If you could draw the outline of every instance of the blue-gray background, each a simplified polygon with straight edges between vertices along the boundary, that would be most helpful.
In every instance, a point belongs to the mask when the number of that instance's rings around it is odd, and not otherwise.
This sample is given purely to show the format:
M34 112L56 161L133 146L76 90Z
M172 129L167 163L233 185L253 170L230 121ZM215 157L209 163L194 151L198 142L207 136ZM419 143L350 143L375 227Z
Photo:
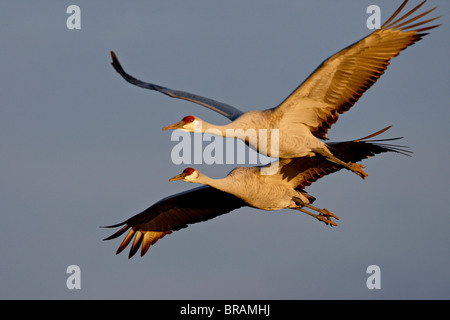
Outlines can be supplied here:
M170 151L177 142L170 141L171 134L160 129L192 113L216 124L227 124L227 119L197 105L129 85L111 68L109 51L114 49L126 70L141 79L210 97L245 110L262 109L277 105L327 57L368 34L366 8L373 3L380 6L383 21L395 11L402 1L176 1L2 1L0 5L1 72L0 161L0 298L5 299L323 299L450 299L449 206L449 62L449 1L429 1L425 7L439 6L435 15L443 15L442 26L394 59L386 73L330 131L328 136L334 141L361 137L393 124L393 128L381 137L405 136L401 143L411 146L413 158L388 153L363 162L369 175L366 181L347 171L324 178L307 190L318 199L316 204L334 211L341 219L337 228L330 228L305 215L288 210L272 213L246 208L174 233L159 242L142 258L127 259L127 253L114 254L121 240L102 242L112 231L98 226L119 223L166 196L195 186L167 180L187 167L171 164ZM66 8L73 3L81 7L81 30L66 29ZM381 290L366 289L366 268L373 263L381 267ZM66 268L73 263L81 268L81 290L66 289ZM217 178L225 176L233 165L197 165L203 172ZM419 3L411 0L408 9Z

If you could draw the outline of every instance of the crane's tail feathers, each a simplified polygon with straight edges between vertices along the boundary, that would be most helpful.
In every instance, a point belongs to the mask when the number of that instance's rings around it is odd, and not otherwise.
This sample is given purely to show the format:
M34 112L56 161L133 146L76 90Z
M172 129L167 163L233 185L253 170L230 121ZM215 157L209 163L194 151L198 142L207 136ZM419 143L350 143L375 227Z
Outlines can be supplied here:
M386 143L386 142L398 140L402 139L404 137L400 137L381 139L376 139L368 140L377 136L391 128L393 126L389 126L385 128L362 138L350 141L331 143L327 144L332 152L338 157L344 156L347 161L355 162L360 156L363 158L367 158L379 153L388 152L395 152L410 157L413 152L409 150L409 146Z
M382 133L386 131L392 127L392 126L393 125L389 126L374 133L362 138L354 140L355 142L359 142L360 141L369 139ZM400 138L396 138L394 139L398 139Z
M390 151L402 154L410 157L413 152L409 150L409 146L389 144L383 142L392 141L403 139L403 137L387 138L383 139L379 139L369 140L369 139L379 135L384 132L391 128L393 126L389 126L385 128L365 137L352 141L355 142L365 142L373 144L385 149L387 150L385 151Z
M413 152L406 149L410 147L409 146L397 145L392 144L378 143L379 142L392 140L394 139L387 139L383 140L379 140L369 141L374 145L376 145L386 150L387 151L389 151L397 153L410 157L412 156ZM400 138L393 138L396 139L402 139Z

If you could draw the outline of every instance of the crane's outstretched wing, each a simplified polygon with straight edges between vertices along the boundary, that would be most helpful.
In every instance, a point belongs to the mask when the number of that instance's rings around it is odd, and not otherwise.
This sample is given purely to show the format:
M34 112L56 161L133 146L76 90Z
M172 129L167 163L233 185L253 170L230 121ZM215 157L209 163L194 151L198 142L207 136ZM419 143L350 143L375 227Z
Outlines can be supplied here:
M129 254L129 259L133 256L141 245L141 257L145 254L150 246L166 235L178 230L186 227L191 224L208 220L246 205L243 201L232 195L213 188L208 186L204 186L170 196L161 200L142 212L121 223L106 227L112 228L125 225L114 234L103 240L108 240L116 238L120 236L131 228L115 254L117 254L127 247L134 235L136 235Z
M313 157L306 157L280 160L279 171L283 179L291 180L297 190L302 190L324 176L341 170L343 167L327 160L319 156ZM402 138L396 138L376 140L367 140L382 133L391 127L387 127L375 133L363 138L351 141L329 143L328 145L333 154L343 161L355 163L378 154L388 152L394 152L410 156L411 151L407 150L408 147L404 146L389 144L384 142L401 139Z
M327 59L287 98L273 110L283 112L283 118L290 123L283 124L287 126L302 123L308 125L316 137L327 140L327 131L338 119L339 115L349 110L363 94L366 90L370 88L384 72L388 66L390 60L398 55L403 50L421 39L425 35L424 31L438 27L438 25L423 27L423 25L440 17L438 17L412 24L416 20L426 15L436 8L431 9L406 21L403 21L422 6L426 0L397 20L392 22L409 0L405 0L396 12L377 30L368 36L344 49Z
M178 90L174 90L154 84L150 83L144 82L132 76L125 72L118 60L117 57L113 51L111 51L112 65L115 69L125 80L134 85L147 89L158 91L171 97L175 98L182 99L196 103L215 111L233 121L234 120L243 114L243 112L230 105L216 101L212 99L207 98L194 94Z

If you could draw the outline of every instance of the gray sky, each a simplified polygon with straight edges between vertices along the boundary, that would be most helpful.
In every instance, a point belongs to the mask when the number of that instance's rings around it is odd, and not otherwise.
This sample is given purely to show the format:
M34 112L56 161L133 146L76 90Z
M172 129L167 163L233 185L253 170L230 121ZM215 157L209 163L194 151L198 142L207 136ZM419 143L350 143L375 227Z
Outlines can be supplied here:
M366 8L372 4L380 5L383 22L395 11L402 1L285 1L178 1L5 1L0 3L1 70L0 165L1 180L0 225L0 299L417 299L450 299L450 278L445 274L450 266L449 241L449 109L448 102L450 2L444 0L427 2L426 9L437 5L442 26L393 60L386 73L329 132L332 141L361 138L389 125L394 127L381 137L405 137L400 143L410 146L415 155L411 158L396 154L383 154L364 162L369 177L364 181L346 170L320 180L307 190L317 198L316 205L330 210L340 217L339 226L331 228L295 211L266 212L245 208L172 234L159 241L143 258L127 259L127 253L114 255L121 240L102 242L112 231L98 226L119 223L167 196L196 186L167 180L187 167L171 163L170 153L176 142L169 141L171 134L160 129L192 113L211 123L226 124L228 119L194 104L128 85L110 66L109 51L114 49L126 71L140 79L213 98L244 110L263 109L277 105L327 57L370 33L366 26ZM81 30L66 29L66 8L73 3L81 7ZM374 264L381 268L381 290L366 289L366 268ZM66 267L77 264L81 270L81 290L68 290ZM199 165L195 166L215 179L225 176L234 166ZM420 2L411 1L408 8Z

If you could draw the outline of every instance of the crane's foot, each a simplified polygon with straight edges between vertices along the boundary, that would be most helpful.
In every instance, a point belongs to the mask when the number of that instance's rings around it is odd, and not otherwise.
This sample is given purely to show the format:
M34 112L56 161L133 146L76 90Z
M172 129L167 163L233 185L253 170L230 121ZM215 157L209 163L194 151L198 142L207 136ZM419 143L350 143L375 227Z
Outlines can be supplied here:
M325 211L324 212L323 215L329 220L331 220L331 217L337 220L340 220L339 217L338 217L331 212L325 208L321 210Z
M329 161L337 164L355 173L359 176L364 179L368 176L363 170L364 166L360 164L354 163L351 162L347 163L334 156L329 152L325 150L321 149L314 149L313 151L317 154L322 156L326 158Z
M318 215L314 215L317 219L323 222L328 225L334 226L338 226L337 225L333 220L332 222L331 218L338 220L340 219L326 208L322 209L315 207L309 204L308 204L303 205L318 212L320 213Z
M333 218L339 221L339 218L328 210L324 208L325 209L321 209L313 206L309 204L303 203L302 206L307 207L315 211L319 212L319 214L315 214L308 211L300 207L295 209L303 212L323 222L328 225L333 226L337 226L337 224L333 221L330 219Z
M333 226L337 226L338 225L327 216L322 215L320 214L321 215L316 215L316 218L320 221L324 222L327 225Z
M360 176L360 177L364 179L369 175L364 172L363 168L365 168L363 165L355 163L348 163L348 169Z

